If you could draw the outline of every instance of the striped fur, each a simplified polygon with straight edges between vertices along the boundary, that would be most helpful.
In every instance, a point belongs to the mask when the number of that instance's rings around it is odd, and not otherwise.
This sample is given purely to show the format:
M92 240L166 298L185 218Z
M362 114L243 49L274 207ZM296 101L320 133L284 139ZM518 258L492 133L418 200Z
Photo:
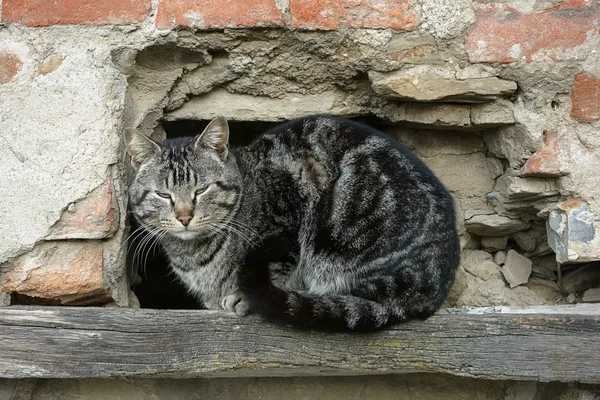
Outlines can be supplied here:
M335 330L372 330L412 318L426 318L439 308L450 289L459 260L459 247L452 198L435 176L418 158L380 132L354 122L332 117L314 116L291 121L261 135L248 145L228 150L213 143L226 144L227 129L210 129L211 137L168 140L158 147L142 138L128 138L129 151L140 166L130 192L132 208L138 220L149 229L158 230L174 271L192 292L209 308L225 308L243 316L251 311L271 320L309 328ZM194 216L187 228L177 221L176 213L191 204ZM157 196L155 192L169 192L173 201Z

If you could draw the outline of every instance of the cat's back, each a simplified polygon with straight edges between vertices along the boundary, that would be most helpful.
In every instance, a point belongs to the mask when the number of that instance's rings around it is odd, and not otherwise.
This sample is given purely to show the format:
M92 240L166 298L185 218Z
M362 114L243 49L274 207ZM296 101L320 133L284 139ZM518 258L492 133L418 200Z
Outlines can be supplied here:
M367 169L376 175L384 176L389 175L401 176L403 180L414 180L431 183L437 187L443 186L427 166L415 155L385 134L369 126L347 119L325 115L313 115L292 120L268 130L255 139L251 145L242 151L250 158L249 162L254 165L266 159L271 164L288 163L292 160L312 158L325 168L330 175L339 176L347 167L359 174Z

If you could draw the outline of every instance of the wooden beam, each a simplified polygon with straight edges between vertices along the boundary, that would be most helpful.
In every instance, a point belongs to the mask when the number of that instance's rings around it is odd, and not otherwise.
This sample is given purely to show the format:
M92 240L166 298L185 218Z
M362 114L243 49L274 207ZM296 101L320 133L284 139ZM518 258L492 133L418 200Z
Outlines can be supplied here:
M49 307L0 307L0 378L82 378L128 376L213 377L372 374L416 372L440 372L480 378L600 383L600 305L575 306L457 310L444 310L426 320L399 324L381 332L366 334L337 334L303 331L272 325L253 317L240 318L224 312L206 311Z

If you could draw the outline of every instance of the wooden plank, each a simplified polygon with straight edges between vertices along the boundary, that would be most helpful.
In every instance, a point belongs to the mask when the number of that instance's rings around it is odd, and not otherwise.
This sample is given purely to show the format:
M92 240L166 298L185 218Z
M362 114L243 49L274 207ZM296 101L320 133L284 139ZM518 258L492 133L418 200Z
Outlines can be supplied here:
M0 378L76 378L134 376L206 377L330 375L420 372L440 372L481 378L600 383L600 305L576 306L517 308L493 308L462 310L444 310L426 320L399 324L381 332L366 334L337 334L303 331L272 325L253 317L240 318L224 312L208 311L49 307L0 307Z

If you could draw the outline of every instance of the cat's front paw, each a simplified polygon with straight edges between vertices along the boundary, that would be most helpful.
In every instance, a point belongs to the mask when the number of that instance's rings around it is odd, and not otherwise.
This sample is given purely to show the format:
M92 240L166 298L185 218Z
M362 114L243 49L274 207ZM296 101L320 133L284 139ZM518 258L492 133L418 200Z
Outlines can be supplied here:
M250 312L249 305L245 298L245 296L241 291L237 291L223 298L221 303L221 307L226 310L234 312L239 316L247 316Z

